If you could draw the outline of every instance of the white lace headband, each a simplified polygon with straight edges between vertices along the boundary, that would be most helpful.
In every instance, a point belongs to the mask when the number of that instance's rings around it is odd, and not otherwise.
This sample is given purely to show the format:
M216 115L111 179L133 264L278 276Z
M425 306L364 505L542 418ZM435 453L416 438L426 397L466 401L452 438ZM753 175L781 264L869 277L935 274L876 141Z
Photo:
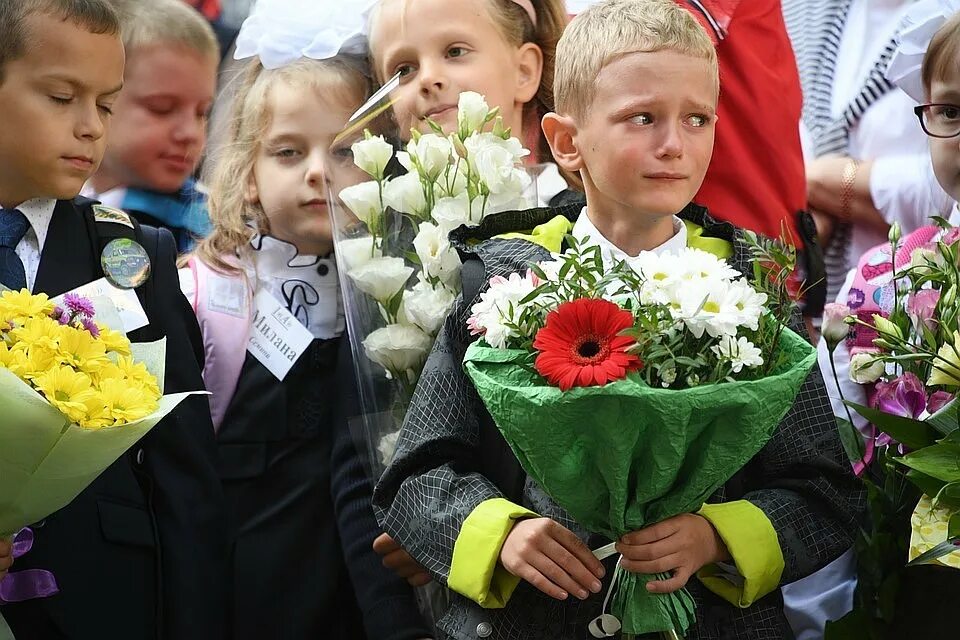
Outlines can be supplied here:
M934 35L953 14L960 10L960 0L919 0L905 14L900 31L900 43L888 66L886 74L887 79L899 87L918 103L925 102L926 94L924 89L921 74L924 55Z

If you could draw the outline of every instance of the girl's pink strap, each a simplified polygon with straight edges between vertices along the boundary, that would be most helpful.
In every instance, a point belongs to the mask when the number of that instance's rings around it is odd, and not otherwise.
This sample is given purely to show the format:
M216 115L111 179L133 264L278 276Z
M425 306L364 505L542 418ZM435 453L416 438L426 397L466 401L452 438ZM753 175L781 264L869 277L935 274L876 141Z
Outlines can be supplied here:
M535 9L531 0L511 0L516 4L523 8L529 17L535 28L537 25L537 18Z

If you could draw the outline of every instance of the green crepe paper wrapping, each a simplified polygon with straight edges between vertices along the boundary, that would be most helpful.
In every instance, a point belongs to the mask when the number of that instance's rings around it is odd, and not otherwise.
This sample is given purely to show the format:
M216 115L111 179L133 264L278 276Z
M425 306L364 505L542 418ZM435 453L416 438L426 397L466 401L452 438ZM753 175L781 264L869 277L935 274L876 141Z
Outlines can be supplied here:
M701 504L760 451L785 416L817 359L816 351L797 334L785 328L778 344L786 362L770 376L760 380L728 382L678 390L649 387L637 373L604 386L576 387L566 392L549 385L529 364L529 354L522 350L495 349L477 342L470 345L464 359L465 368L484 403L524 470L583 527L613 540L676 515L700 510ZM669 595L648 594L644 584L656 578L619 570L619 584L613 600L613 614L622 621L624 633L635 634L674 630L683 633L695 619L693 601L686 589Z
M37 392L7 369L0 368L0 490L0 537L10 537L22 528L42 519L66 505L95 480L101 473L139 440L185 398L198 392L171 394L161 398L158 410L149 416L123 426L89 430L71 424ZM156 376L162 390L164 375L165 339L152 343L132 344L132 354L135 360L144 363L149 371Z

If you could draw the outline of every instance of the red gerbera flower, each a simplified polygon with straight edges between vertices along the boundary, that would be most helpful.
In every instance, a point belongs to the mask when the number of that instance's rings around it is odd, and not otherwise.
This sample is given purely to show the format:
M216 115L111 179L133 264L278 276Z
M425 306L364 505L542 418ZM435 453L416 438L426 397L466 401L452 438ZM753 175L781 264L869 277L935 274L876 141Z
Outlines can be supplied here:
M625 378L628 372L640 368L642 363L636 355L625 352L634 342L633 338L618 335L634 324L631 313L606 300L583 298L561 304L547 315L545 326L536 334L533 346L540 352L535 361L535 369L552 384L565 391L575 386L603 385L608 382Z

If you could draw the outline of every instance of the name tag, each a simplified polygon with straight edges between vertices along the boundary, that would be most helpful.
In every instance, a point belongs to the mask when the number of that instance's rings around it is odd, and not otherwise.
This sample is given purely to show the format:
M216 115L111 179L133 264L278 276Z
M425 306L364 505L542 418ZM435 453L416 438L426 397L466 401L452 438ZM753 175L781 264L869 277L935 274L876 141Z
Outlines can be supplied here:
M104 278L88 283L69 292L92 300L96 308L96 298L108 298L115 306L118 318L111 318L112 313L97 314L97 320L106 324L112 329L128 333L148 325L149 321L134 289L121 289L113 286ZM52 300L58 304L63 304L63 295Z
M275 298L269 292L261 290L254 299L255 308L249 341L247 350L279 380L283 380L295 363L313 340L312 334Z

